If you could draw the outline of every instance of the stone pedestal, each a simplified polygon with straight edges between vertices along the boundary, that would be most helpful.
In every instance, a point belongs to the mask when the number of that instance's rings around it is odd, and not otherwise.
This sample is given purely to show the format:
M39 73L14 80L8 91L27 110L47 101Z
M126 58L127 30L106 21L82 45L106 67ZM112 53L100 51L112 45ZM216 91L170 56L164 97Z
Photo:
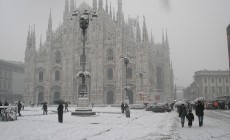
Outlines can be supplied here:
M88 116L91 115L95 115L96 113L92 111L92 109L93 108L89 107L89 99L87 98L79 98L78 102L77 106L78 104L78 106L75 111L76 112L72 112L71 115Z

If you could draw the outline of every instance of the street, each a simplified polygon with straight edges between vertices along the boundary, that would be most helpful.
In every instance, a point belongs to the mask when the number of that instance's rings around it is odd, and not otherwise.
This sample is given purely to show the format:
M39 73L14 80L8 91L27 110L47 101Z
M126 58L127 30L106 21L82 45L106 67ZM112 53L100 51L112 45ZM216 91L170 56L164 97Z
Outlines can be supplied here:
M87 117L71 116L71 112L65 112L63 118L63 123L58 123L58 118L56 112L57 106L48 107L48 115L42 115L41 107L26 107L24 111L21 111L22 117L18 117L18 120L14 121L4 122L0 121L1 139L8 140L37 140L52 139L61 140L65 139L72 140L72 139L76 140L161 140L168 139L205 140L212 139L225 140L230 139L230 111L221 111L205 110L204 126L200 127L198 125L197 118L196 116L191 129L187 125L187 120L184 128L181 127L179 118L177 112L173 111L170 113L154 113L150 111L140 110L135 110L131 109L131 118L126 118L125 114L121 114L120 108L112 107L96 107L92 110L96 112L96 116ZM70 107L69 110L74 111L75 107Z

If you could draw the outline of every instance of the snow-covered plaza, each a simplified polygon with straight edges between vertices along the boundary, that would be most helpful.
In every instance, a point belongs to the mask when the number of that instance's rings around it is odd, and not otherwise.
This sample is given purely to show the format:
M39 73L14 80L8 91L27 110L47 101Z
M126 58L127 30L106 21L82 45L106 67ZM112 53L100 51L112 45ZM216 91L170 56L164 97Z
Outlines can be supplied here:
M69 112L64 112L63 119L63 123L58 123L57 106L48 107L48 115L42 115L41 107L25 107L25 110L21 111L22 117L18 117L17 121L10 121L6 122L0 121L0 139L3 140L160 140L171 139L175 140L179 139L184 140L230 140L230 111L212 110L205 110L204 122L204 126L200 127L198 126L198 122L196 116L191 129L187 125L187 120L184 128L181 127L180 120L176 111L173 111L169 113L153 113L152 111L138 110L131 109L131 117L127 119L125 114L121 114L120 108L116 107L94 107L93 110L97 115L88 117L74 116L71 115L71 111L75 110L75 106L69 107Z

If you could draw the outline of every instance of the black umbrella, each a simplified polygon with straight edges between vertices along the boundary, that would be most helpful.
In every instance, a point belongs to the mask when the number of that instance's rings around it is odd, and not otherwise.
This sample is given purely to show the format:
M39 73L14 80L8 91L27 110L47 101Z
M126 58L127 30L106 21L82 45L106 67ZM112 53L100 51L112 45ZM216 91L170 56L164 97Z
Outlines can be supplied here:
M48 102L44 101L39 104L48 104L46 103Z
M62 99L59 99L52 101L57 104L65 104L65 101Z
M64 103L71 104L71 102L69 101L67 101Z

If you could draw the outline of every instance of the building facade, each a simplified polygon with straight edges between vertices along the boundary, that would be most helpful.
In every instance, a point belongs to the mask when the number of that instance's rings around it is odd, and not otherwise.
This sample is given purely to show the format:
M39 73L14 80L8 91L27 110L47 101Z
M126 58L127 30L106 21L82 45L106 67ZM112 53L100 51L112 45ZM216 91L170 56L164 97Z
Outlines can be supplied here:
M229 71L221 71L219 70L215 71L205 70L201 70L203 71L199 71L195 72L194 78L194 82L192 83L188 89L190 89L190 91L187 90L187 94L186 95L188 99L194 99L198 97L204 97L208 100L212 100L219 99L222 97L225 97L230 96L230 76Z
M11 103L15 100L22 100L22 99L24 92L24 64L20 62L16 62L3 60L0 60L0 101L7 101L10 103Z
M126 71L124 61L119 57L123 54L129 54L132 58L127 66L127 82L129 88L126 95L130 104L140 103L145 100L150 101L165 101L170 100L173 89L173 74L172 67L170 63L170 59L169 44L167 34L162 36L162 43L155 43L152 36L149 37L144 16L142 31L140 27L139 18L130 18L125 22L122 10L122 0L118 0L118 8L116 14L106 0L106 6L104 9L102 0L93 0L92 8L87 3L83 3L77 8L79 11L88 10L93 10L97 12L98 17L90 22L86 37L86 65L85 69L90 73L90 78L86 79L87 91L91 102L98 104L120 104L122 101L122 96L125 92L124 90L126 75ZM40 42L40 46L36 50L36 41L35 28L29 28L25 53L25 89L24 100L29 103L30 102L38 103L42 101L46 101L50 103L55 99L61 98L72 103L77 103L79 94L81 89L81 78L77 78L77 73L82 71L81 60L83 59L82 52L83 43L81 30L79 26L79 19L75 18L71 19L72 12L76 7L74 0L66 0L63 15L63 22L54 32L52 28L52 18L51 11L48 21L48 26L45 43Z

